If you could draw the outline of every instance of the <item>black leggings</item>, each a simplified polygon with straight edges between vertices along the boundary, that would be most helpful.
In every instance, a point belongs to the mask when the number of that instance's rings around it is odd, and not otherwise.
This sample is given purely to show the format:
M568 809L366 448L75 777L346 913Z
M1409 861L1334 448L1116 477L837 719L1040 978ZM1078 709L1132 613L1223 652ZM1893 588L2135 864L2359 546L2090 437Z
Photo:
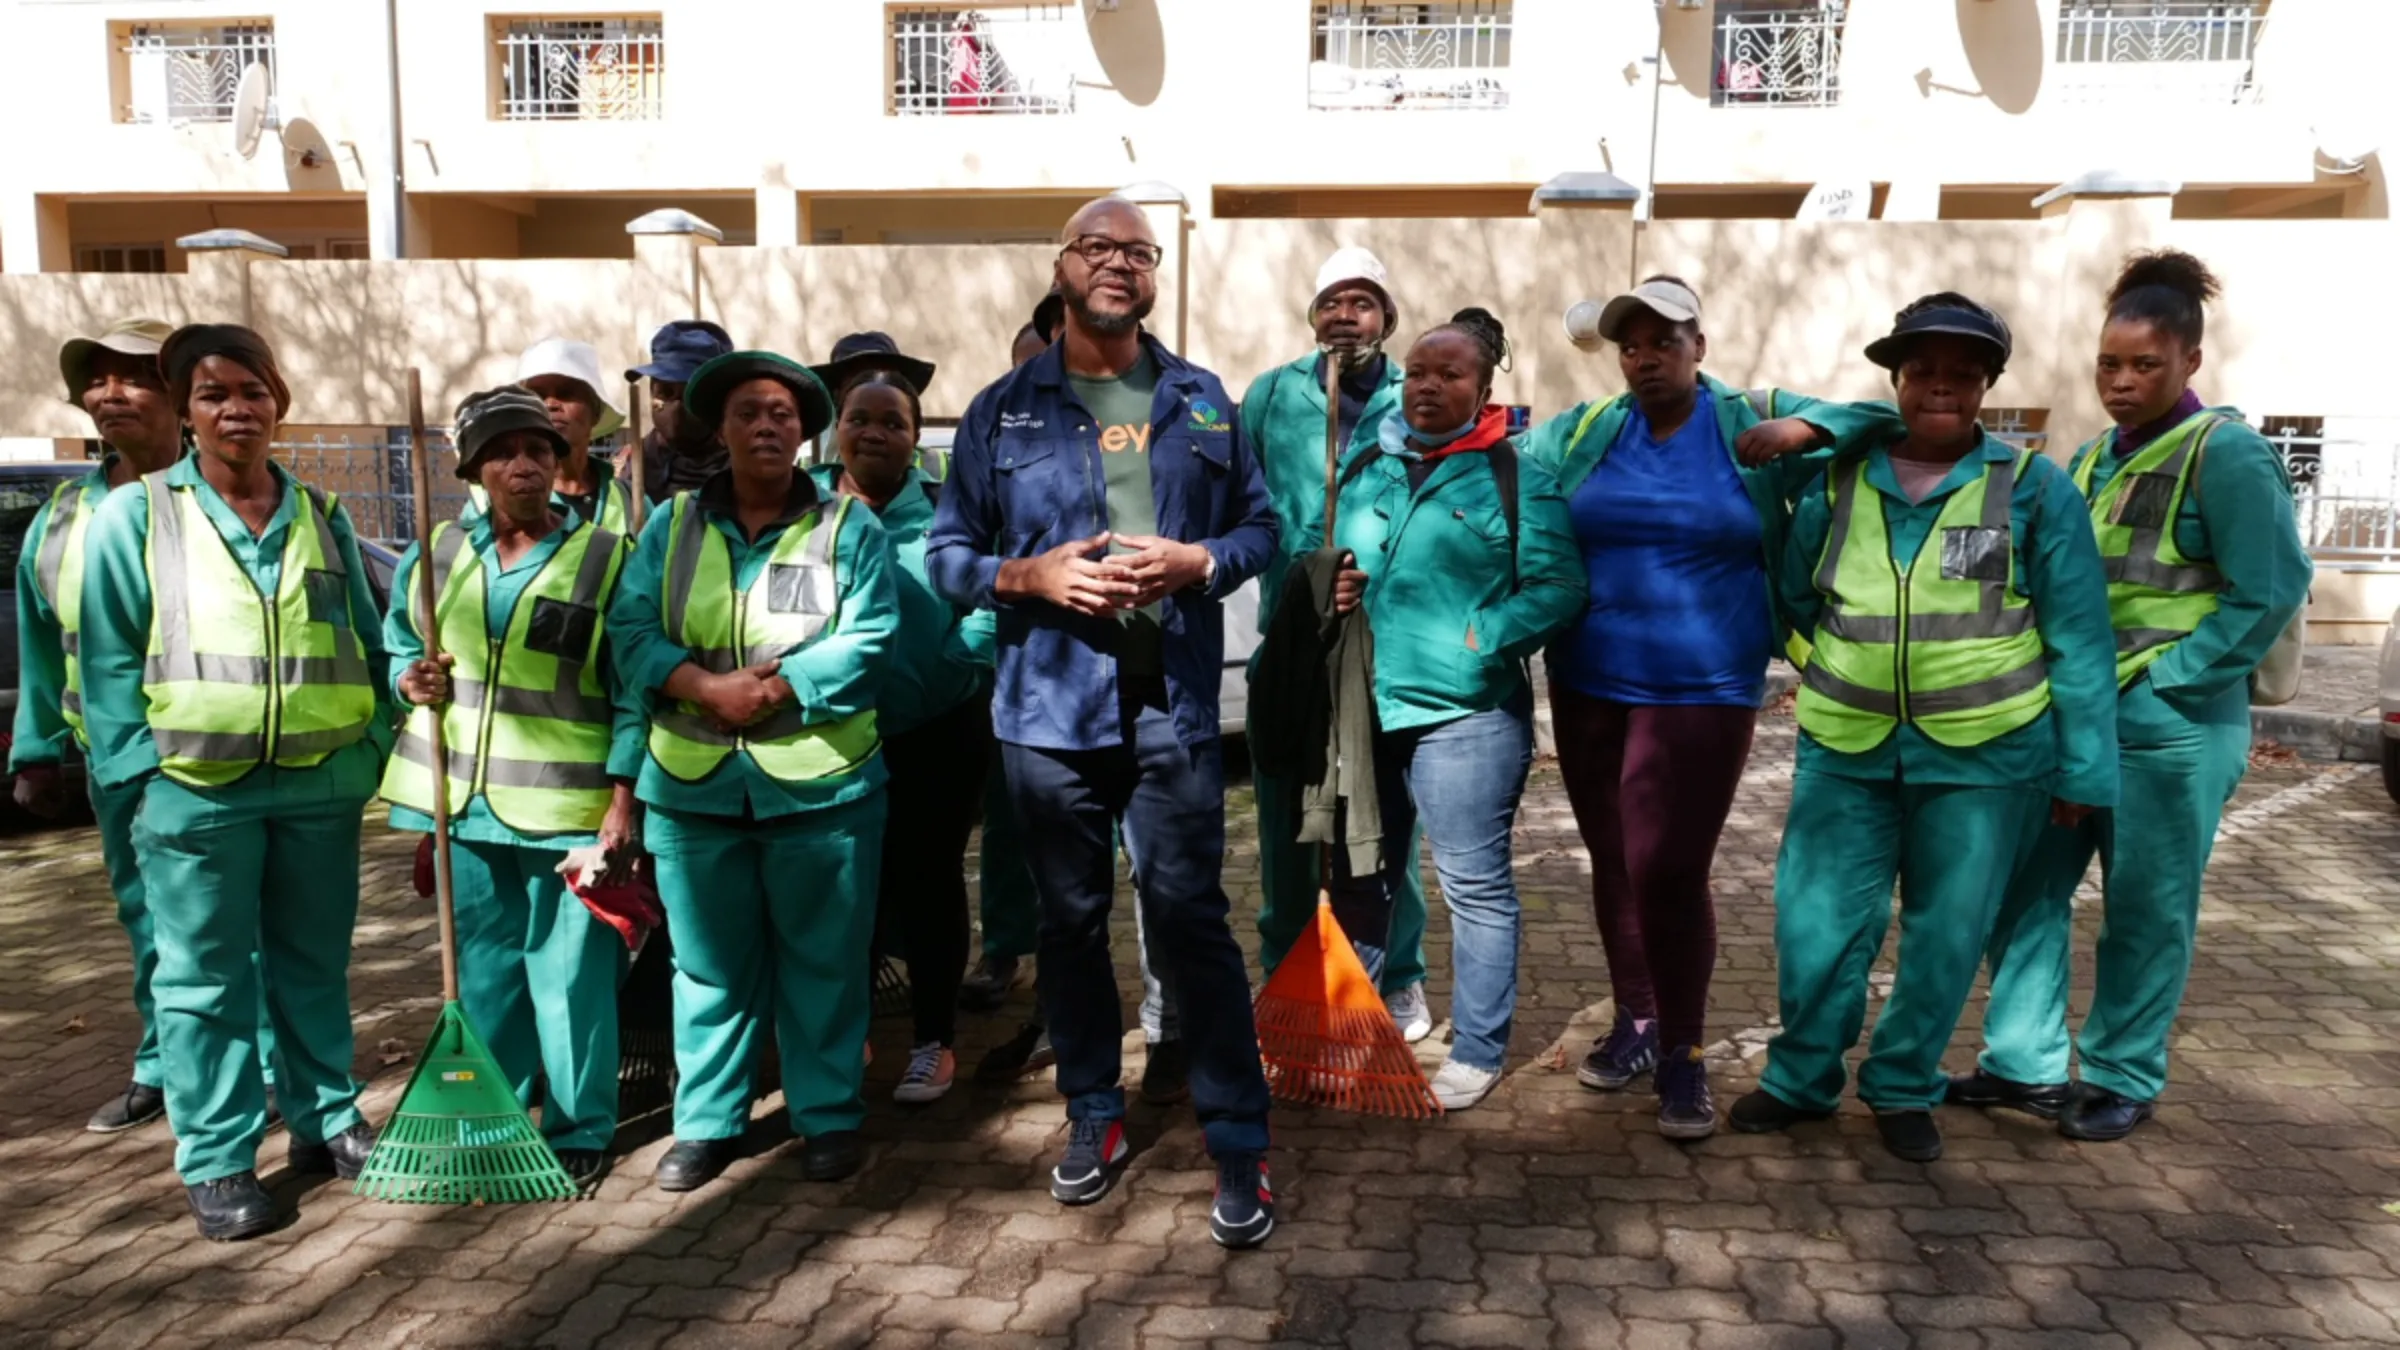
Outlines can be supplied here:
M968 963L972 935L963 857L981 804L992 740L988 697L977 697L911 730L884 738L883 753L889 774L887 818L882 846L878 925L883 947L908 965L915 1043L954 1043L957 997Z

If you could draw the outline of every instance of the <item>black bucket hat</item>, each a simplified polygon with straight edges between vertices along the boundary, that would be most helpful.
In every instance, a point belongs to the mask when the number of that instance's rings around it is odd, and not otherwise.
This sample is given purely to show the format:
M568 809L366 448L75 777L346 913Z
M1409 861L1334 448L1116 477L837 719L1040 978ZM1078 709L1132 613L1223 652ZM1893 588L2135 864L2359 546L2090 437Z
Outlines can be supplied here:
M1994 379L2002 373L2014 350L2010 328L2000 314L1957 292L1939 292L1917 299L1898 313L1892 332L1866 346L1863 354L1876 365L1895 372L1920 339L1928 335L1945 334L1964 337L1984 343L1994 354L1989 373Z
M569 452L568 444L549 419L545 401L522 385L509 385L469 395L459 403L454 418L453 437L458 453L455 473L461 480L476 481L475 465L502 437L517 431L533 431L543 436L561 457Z
M852 380L868 371L885 370L894 373L921 397L937 369L934 363L903 354L895 340L880 331L869 331L846 335L835 343L828 363L809 367L829 391L837 394Z
M714 429L721 425L725 398L740 384L759 378L776 380L792 390L798 402L802 421L802 440L813 439L831 425L836 415L830 394L821 379L807 367L779 354L760 351L736 351L711 359L694 372L685 389L684 406L704 426Z
M1052 342L1062 332L1066 314L1066 300L1060 289L1054 285L1037 304L1032 312L1031 325L1045 342Z

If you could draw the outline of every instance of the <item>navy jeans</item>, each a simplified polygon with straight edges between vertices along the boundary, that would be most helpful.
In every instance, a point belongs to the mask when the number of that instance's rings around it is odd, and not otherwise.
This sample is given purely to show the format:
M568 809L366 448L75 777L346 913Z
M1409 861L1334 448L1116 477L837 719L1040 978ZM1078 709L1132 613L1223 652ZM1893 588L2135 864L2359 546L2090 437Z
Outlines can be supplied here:
M1510 1038L1516 994L1520 906L1513 875L1511 832L1533 754L1529 700L1521 699L1505 707L1430 726L1376 735L1376 767L1385 841L1409 839L1421 819L1451 920L1453 941L1452 1058L1479 1069L1499 1070ZM1331 896L1335 915L1373 977L1379 978L1401 869L1416 866L1414 854L1388 849L1383 870L1371 877L1338 879Z
M1116 880L1115 827L1122 822L1151 963L1180 1011L1181 1031L1189 1050L1191 1095L1211 1154L1262 1152L1268 1147L1268 1098L1254 1025L1246 964L1229 926L1229 903L1220 883L1225 831L1221 743L1215 738L1190 747L1179 743L1168 713L1153 706L1127 706L1121 746L1089 751L1057 751L1003 743L1004 762L1041 908L1037 970L1057 1057L1057 1081L1072 1119L1117 1119L1124 1114L1120 1047L1124 1014L1109 946L1109 920Z

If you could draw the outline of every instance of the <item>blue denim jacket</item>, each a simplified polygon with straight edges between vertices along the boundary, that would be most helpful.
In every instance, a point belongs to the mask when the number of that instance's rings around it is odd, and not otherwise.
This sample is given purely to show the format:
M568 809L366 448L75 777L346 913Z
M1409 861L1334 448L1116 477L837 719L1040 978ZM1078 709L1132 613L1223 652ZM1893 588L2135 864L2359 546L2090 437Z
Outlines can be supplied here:
M1005 742L1052 750L1089 750L1122 744L1116 656L1123 629L1114 618L1088 618L1045 603L1004 604L993 587L1003 560L1027 558L1109 528L1097 422L1066 382L1062 342L983 390L971 404L956 433L949 472L926 551L933 588L954 603L997 610L997 671L993 707L995 735ZM1159 535L1205 546L1216 560L1213 582L1170 595L1160 608L1170 709L1178 738L1189 746L1219 735L1218 693L1223 661L1222 598L1268 565L1279 532L1257 459L1241 426L1237 406L1214 374L1183 361L1146 334L1140 340L1159 366L1149 453Z

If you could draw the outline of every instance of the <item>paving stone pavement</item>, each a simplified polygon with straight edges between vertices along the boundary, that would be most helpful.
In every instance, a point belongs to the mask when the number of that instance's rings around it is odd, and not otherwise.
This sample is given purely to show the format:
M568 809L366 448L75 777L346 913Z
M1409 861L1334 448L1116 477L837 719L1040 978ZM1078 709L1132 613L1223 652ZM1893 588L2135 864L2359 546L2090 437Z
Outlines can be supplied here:
M2283 763L2254 770L2219 848L2168 1099L2154 1124L2121 1145L2074 1145L2029 1118L1943 1111L1949 1155L1930 1167L1890 1159L1860 1107L1785 1137L1661 1141L1645 1093L1591 1094L1566 1069L1609 1012L1581 854L1553 767L1539 769L1517 835L1526 906L1521 1013L1505 1082L1482 1108L1423 1124L1280 1110L1273 1161L1283 1223L1264 1251L1225 1254L1204 1233L1211 1174L1188 1109L1133 1108L1137 1154L1119 1190L1088 1210L1060 1210L1042 1189L1062 1114L1047 1084L957 1092L928 1110L889 1105L907 1028L878 1023L869 1167L845 1185L804 1183L793 1148L761 1124L758 1153L701 1193L669 1198L648 1185L664 1143L652 1122L594 1201L447 1211L365 1202L332 1183L282 1177L283 1135L271 1135L261 1170L298 1220L251 1244L214 1246L193 1239L162 1126L107 1140L80 1132L80 1120L122 1079L134 1037L123 953L88 830L1 838L0 1127L0 1344L120 1347L205 1345L1142 1346L1301 1344L1556 1347L2231 1347L2400 1344L2400 1166L2400 987L2400 817L2363 767ZM1712 1014L1719 1102L1751 1085L1774 1004L1771 867L1790 779L1791 722L1767 719L1719 860L1723 950ZM438 1002L430 909L406 890L407 841L374 827L353 975L370 1116L388 1113L408 1065L378 1063L386 1037L414 1051ZM1227 859L1245 943L1256 900L1254 846L1240 828ZM1436 1013L1447 1007L1447 925L1437 912L1431 941ZM966 1062L1014 1025L1011 1012L971 1022ZM2097 919L2079 919L2079 1013ZM1972 1010L1951 1051L1964 1067L1976 1041Z

